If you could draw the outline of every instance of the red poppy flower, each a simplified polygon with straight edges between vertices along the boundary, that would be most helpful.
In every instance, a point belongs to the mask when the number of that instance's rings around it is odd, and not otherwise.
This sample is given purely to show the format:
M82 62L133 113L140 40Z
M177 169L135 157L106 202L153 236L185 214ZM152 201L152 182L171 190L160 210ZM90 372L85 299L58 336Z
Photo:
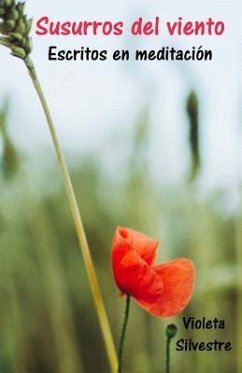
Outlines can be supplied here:
M154 265L158 241L150 238L143 234L134 230L128 228L118 227L114 236L112 248L112 263L114 276L116 284L123 293L131 295L137 302L142 307L147 311L155 316L166 317L174 316L182 311L188 304L192 294L195 272L193 263L187 259L181 258L158 265Z

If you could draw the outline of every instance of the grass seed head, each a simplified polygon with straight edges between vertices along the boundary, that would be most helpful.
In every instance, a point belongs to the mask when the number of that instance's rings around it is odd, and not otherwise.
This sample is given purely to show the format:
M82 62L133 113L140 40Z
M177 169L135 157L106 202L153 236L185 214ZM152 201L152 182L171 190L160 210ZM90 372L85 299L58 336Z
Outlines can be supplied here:
M19 58L24 59L31 53L32 49L32 45L30 36L29 36L32 24L32 20L27 18L27 17L24 13L25 2L17 2L17 4L15 0L0 0L0 44L1 44L7 47L11 50L11 54Z

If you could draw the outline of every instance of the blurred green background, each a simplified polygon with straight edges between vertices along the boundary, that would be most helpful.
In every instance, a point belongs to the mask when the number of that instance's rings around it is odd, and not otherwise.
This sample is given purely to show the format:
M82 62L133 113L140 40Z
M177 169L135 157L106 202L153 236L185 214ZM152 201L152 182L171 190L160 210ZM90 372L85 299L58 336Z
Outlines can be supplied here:
M191 304L181 315L172 319L179 327L177 338L191 338L195 341L217 340L232 341L232 352L176 352L173 347L172 358L173 372L203 372L238 373L242 371L242 295L241 291L242 239L242 216L239 208L228 213L224 207L225 192L217 187L201 198L197 182L203 162L200 143L199 108L199 96L191 90L183 104L189 159L186 175L178 184L160 186L154 181L150 169L147 149L150 132L150 116L149 105L141 109L135 121L129 125L135 129L129 144L120 133L119 150L128 153L127 169L119 171L124 177L110 180L94 152L70 157L70 169L79 204L104 297L116 345L118 341L124 308L124 300L120 298L113 280L110 259L110 250L113 233L117 225L128 226L160 239L159 260L163 261L180 256L188 256L194 261L197 272L196 286ZM59 172L55 162L43 162L44 157L54 158L52 151L42 156L41 164L31 163L17 147L11 137L9 114L12 106L11 100L2 100L0 112L1 148L0 205L0 373L47 373L108 372L106 356L82 260ZM165 327L172 320L153 318L132 302L125 353L125 373L153 373L164 372L165 352ZM181 321L183 315L210 318L216 317L225 320L226 330L186 331ZM242 195L238 184L238 195Z

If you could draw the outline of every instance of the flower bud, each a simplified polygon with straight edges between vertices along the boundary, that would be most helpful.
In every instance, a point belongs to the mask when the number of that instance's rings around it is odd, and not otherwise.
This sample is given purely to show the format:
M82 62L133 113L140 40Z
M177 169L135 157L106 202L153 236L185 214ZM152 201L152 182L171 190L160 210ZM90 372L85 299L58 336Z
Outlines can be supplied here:
M171 339L174 338L177 333L177 328L175 324L169 324L166 329L166 334L167 338Z

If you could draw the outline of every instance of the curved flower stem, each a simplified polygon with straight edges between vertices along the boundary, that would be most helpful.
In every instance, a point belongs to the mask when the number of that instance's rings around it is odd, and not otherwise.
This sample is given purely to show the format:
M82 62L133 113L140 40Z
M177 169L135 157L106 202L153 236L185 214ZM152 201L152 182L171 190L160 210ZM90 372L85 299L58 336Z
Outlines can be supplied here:
M120 339L119 349L118 354L118 373L121 373L122 371L122 367L123 355L124 345L127 327L129 317L130 305L130 295L127 295L126 298L126 304L124 318Z
M170 373L170 348L171 340L176 336L177 332L177 328L175 324L169 324L166 329L166 334L167 338L166 343L166 373Z
M60 144L58 138L49 108L36 73L34 65L29 57L25 59L25 63L42 106L46 118L53 143L56 153L58 161L62 174L69 203L75 226L84 262L93 297L105 345L111 372L115 373L117 368L117 358L112 336L103 300L91 255L84 228L73 187L62 149Z

